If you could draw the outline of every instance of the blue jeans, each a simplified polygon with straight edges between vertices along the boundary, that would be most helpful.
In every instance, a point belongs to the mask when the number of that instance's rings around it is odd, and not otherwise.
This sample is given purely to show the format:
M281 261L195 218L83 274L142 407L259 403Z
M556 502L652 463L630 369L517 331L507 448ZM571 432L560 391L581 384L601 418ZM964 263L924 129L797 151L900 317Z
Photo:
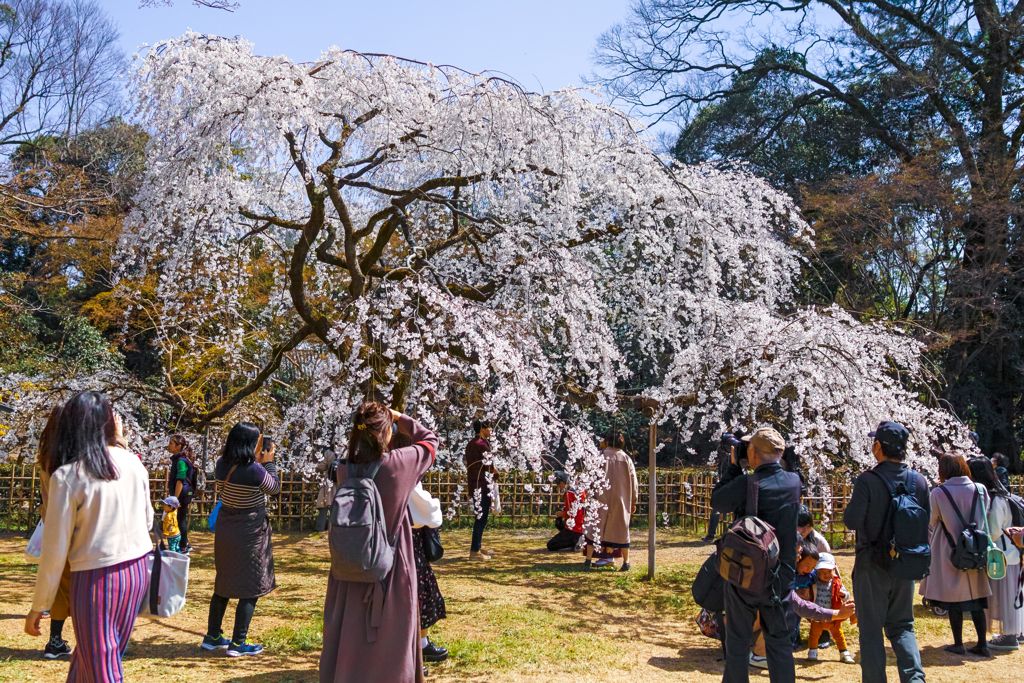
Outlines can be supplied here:
M471 552L478 552L482 546L482 535L487 523L489 514L491 507L491 498L486 484L481 490L481 515L475 519L472 535L471 546ZM471 492L471 509L473 509L473 495Z

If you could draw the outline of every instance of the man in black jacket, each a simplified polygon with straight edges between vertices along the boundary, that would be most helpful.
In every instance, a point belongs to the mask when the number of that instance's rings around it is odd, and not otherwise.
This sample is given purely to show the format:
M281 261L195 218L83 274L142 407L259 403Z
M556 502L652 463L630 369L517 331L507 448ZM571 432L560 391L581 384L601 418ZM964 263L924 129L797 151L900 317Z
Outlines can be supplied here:
M754 470L752 474L744 474L738 462L740 455L733 450L729 467L712 493L712 508L722 514L736 513L739 517L746 515L747 478L751 476L757 480L758 498L756 516L774 528L780 547L778 574L764 594L753 595L728 584L725 592L726 636L727 653L723 683L747 683L749 679L749 654L755 616L759 615L765 641L769 676L772 683L793 683L795 679L792 645L786 619L789 608L789 595L794 585L797 547L797 518L801 485L799 477L794 473L784 471L780 463L786 443L776 429L760 428L747 438L747 459Z
M872 546L882 535L892 498L889 486L878 477L884 478L890 485L913 478L914 497L926 514L930 514L929 492L927 483L921 474L907 469L904 463L909 432L904 426L894 422L884 422L869 436L874 438L872 452L879 465L857 477L850 501L844 512L844 525L856 532L856 557L852 577L857 607L863 683L884 683L886 679L886 657L883 634L888 638L895 654L901 683L922 683L925 679L915 634L913 613L914 581L893 579L886 568L879 566L872 558Z

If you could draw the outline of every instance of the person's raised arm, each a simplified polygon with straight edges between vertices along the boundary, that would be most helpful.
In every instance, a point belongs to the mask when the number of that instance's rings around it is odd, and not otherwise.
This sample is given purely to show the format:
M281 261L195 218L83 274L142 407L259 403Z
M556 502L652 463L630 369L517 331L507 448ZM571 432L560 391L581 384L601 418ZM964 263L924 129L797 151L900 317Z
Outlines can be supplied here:
M732 461L726 468L719 482L714 487L712 494L712 509L720 513L727 514L735 512L745 505L746 497L746 476L743 476L742 468L737 464L735 456L735 448L732 452Z

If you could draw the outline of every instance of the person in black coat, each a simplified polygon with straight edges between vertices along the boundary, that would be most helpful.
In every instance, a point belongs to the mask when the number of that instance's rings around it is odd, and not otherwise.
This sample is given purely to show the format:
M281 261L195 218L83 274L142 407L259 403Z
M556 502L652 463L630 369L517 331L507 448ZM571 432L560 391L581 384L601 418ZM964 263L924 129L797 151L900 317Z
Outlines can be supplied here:
M723 683L749 683L749 650L755 617L759 615L765 639L769 676L772 683L794 683L795 677L792 644L786 619L796 571L797 537L797 520L801 486L800 478L794 473L785 471L780 464L786 442L776 430L762 427L743 439L747 442L747 458L754 471L750 474L744 474L739 464L740 455L733 450L730 464L721 480L712 493L712 508L722 514L735 513L740 516L746 515L747 480L751 475L757 479L758 493L757 516L775 529L780 548L780 554L777 575L763 595L753 595L730 584L726 586L725 601L727 653Z

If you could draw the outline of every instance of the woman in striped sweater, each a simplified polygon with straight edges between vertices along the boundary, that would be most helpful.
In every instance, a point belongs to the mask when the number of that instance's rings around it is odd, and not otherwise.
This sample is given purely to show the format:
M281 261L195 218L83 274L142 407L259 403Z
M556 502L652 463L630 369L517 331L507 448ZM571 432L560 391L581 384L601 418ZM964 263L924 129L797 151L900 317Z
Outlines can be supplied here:
M267 438L268 447L264 448L264 440L257 427L251 423L242 422L235 425L229 433L222 456L215 465L216 490L222 504L215 530L215 590L211 599L207 633L200 647L209 650L226 648L229 656L255 655L262 652L262 646L247 642L246 638L257 600L276 588L273 559L270 524L266 511L266 496L278 493L281 487L274 462L274 448ZM232 637L230 641L222 634L222 623L228 603L231 598L238 599Z

